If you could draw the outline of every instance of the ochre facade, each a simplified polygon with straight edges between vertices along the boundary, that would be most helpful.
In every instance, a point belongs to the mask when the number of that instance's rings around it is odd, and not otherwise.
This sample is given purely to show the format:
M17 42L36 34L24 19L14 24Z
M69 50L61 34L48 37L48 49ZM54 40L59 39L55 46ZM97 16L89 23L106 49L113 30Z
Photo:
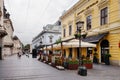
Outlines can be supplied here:
M120 0L79 0L76 4L63 14L60 18L61 18L62 26L62 40L68 40L75 37L74 36L74 35L76 31L77 27L76 28L76 23L79 21L84 21L84 25L82 29L83 32L84 30L87 34L87 37L85 38L92 36L96 36L100 34L105 34L106 32L106 35L105 35L98 40L100 41L94 42L91 43L95 43L97 46L97 51L98 55L99 63L103 63L105 61L102 61L103 57L102 58L103 54L108 53L112 56L110 58L110 62L112 65L116 65L120 66ZM86 20L88 16L91 16L91 28L89 29L87 29L87 20ZM77 58L77 48L72 48L71 46L72 50L72 58ZM105 14L104 13L104 11L103 10L103 14L108 16L104 16L103 18L105 19L105 17L107 17L106 18L105 22L103 19L103 24L101 18L103 8L107 10ZM87 48L82 48L82 55L83 53L86 57L87 52ZM66 57L69 57L69 48L68 48L64 50L66 53ZM71 36L69 33L70 31L69 26L72 26L71 32ZM92 48L92 56L94 53L94 48ZM88 42L90 42L89 40Z

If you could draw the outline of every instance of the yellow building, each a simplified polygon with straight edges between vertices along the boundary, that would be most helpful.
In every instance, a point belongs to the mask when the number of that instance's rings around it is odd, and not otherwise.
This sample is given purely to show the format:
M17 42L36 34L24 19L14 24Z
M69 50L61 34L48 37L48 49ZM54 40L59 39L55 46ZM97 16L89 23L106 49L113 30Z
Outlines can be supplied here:
M77 29L76 23L79 21L84 21L84 25L82 29L82 34L84 30L87 34L86 38L85 39L81 39L83 40L81 41L94 43L97 45L96 50L98 51L96 51L98 55L99 63L105 63L104 56L107 53L111 54L110 61L110 62L112 65L116 65L120 66L120 0L79 0L76 4L64 13L60 18L61 18L62 26L62 41L66 41L71 39L74 38L74 35ZM66 57L69 57L76 58L79 56L78 51L79 48L76 47L72 48L68 47L70 48L65 48L63 52L65 53ZM92 48L88 47L86 48L82 48L82 54L86 55L91 54L93 55L95 52L95 48Z

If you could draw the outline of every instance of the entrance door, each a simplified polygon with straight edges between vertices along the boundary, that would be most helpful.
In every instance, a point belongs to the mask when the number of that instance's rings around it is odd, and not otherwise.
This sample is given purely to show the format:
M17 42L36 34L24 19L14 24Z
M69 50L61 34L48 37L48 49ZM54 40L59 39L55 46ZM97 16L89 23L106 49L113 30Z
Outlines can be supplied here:
M78 47L77 49L77 58L79 61L80 57L80 51L79 53L80 49Z
M101 43L101 62L104 63L105 61L105 54L108 53L109 53L109 44L108 40L103 40Z

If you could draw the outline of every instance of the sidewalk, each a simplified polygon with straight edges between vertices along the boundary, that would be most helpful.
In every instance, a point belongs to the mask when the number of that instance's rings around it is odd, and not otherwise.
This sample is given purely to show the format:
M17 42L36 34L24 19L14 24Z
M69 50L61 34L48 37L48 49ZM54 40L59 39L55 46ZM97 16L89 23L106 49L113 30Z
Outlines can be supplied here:
M18 55L15 55L10 57L3 59L5 60L0 61L0 80L120 80L120 67L115 66L111 66L110 64L110 66L99 64L94 64L93 69L88 69L87 72L87 76L81 76L77 74L77 70L61 70L63 71L54 68L49 65L46 64L37 60L36 58L32 58L31 54L29 58L24 55L19 59L17 56Z

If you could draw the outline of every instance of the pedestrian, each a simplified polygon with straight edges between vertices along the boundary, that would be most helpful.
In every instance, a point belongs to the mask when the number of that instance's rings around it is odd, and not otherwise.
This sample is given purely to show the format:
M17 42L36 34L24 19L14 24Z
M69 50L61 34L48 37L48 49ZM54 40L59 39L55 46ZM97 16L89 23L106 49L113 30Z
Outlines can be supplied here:
M39 55L38 61L39 60L41 60L41 56L42 52L40 50Z
M18 51L17 55L20 59L21 57L21 56L19 52Z
M26 55L29 59L29 52L26 52Z

